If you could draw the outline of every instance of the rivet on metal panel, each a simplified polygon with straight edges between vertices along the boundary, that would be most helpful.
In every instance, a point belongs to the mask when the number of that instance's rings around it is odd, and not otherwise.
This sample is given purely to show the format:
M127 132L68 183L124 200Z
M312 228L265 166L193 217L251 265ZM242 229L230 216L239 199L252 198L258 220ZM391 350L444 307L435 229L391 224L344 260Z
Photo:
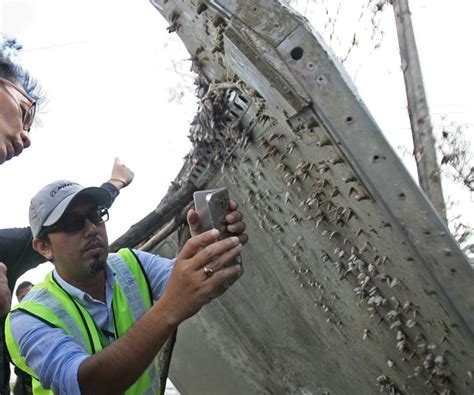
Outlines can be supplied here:
M375 163L381 161L379 160L383 160L387 159L383 156L376 154L372 156L372 162Z
M321 75L319 76L318 76L316 80L318 84L322 85L326 84L327 80L326 80L325 76Z

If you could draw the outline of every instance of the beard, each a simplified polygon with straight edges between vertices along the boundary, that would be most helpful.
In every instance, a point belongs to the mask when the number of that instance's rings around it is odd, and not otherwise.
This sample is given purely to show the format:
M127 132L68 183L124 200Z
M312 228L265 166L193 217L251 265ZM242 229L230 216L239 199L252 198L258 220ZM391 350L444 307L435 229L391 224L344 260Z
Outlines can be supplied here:
M101 256L97 256L99 257L95 257L93 261L89 264L88 268L89 274L93 275L105 270L106 264L106 258L105 258Z
M90 275L93 275L99 273L105 269L108 256L108 251L107 240L103 241L101 238L95 237L90 239L84 249L84 256L87 269Z

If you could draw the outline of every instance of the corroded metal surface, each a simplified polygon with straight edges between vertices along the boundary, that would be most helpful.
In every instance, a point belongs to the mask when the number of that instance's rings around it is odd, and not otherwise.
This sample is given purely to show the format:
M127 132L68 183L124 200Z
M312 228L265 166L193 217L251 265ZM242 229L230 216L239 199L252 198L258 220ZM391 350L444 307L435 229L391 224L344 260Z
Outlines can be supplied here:
M474 355L474 298L472 269L442 222L401 164L322 41L310 31L304 20L275 1L244 1L152 0L153 5L170 21L169 32L178 32L193 58L193 69L198 73L197 88L201 102L199 112L190 130L194 147L174 185L187 185L190 181L198 188L226 186L233 197L241 203L251 239L243 254L246 274L233 288L180 327L170 375L182 394L316 394L375 393L381 390L390 393L473 393Z

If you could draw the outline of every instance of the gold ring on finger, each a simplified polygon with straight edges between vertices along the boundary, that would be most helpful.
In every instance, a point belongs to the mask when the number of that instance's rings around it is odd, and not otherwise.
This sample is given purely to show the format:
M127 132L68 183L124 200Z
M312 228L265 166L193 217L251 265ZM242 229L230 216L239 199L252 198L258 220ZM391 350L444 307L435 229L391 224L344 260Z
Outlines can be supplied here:
M203 269L204 272L207 277L211 277L213 275L214 271L214 270L205 266Z

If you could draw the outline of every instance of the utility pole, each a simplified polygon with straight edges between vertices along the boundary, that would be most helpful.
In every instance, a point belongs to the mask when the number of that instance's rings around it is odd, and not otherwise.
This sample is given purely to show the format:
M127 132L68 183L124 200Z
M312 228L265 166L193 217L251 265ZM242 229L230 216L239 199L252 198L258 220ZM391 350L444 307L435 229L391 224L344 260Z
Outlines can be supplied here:
M431 123L418 56L408 3L408 0L389 0L394 9L400 52L402 68L404 76L410 121L411 125L418 175L419 184L434 206L446 224L446 212L441 183L440 169L436 158L435 145Z

